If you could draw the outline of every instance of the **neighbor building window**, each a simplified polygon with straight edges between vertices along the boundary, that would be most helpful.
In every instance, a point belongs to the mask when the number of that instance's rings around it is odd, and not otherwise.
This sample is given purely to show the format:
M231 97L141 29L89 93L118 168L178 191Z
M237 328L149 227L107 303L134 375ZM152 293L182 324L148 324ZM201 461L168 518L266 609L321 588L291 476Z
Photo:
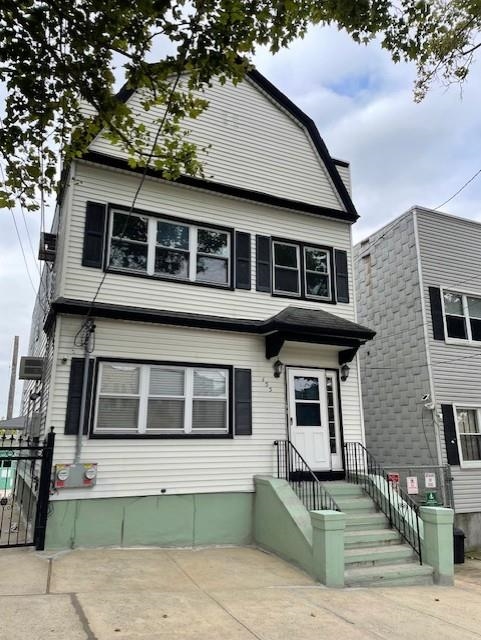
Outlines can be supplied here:
M109 267L116 269L139 272L148 275L180 280L229 286L230 282L231 244L231 235L229 231L205 227L145 216L134 213L129 214L121 211L112 211Z
M447 333L448 337L458 339L472 341L481 342L481 298L471 296L450 291L443 291L444 309Z
M480 424L481 426L480 414L481 410L477 408L464 408L456 407L457 426L461 453L463 462L481 462L481 437Z
M229 370L220 368L189 367L113 362L100 362L97 388L97 403L94 432L100 434L134 434L155 435L224 434L228 433Z

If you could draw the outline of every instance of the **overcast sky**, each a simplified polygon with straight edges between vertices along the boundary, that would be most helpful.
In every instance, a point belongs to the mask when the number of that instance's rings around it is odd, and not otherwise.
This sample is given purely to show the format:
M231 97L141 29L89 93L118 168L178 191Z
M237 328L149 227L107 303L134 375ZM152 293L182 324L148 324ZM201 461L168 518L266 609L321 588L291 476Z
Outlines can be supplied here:
M273 57L263 51L258 54L255 61L259 70L314 119L332 155L351 162L354 202L362 218L354 227L355 242L416 204L435 208L458 190L481 166L479 151L481 147L481 90L478 67L467 80L461 96L459 88L434 87L422 104L414 104L412 96L414 70L411 66L393 63L375 42L367 47L354 44L347 36L332 29L315 28L305 38ZM29 281L10 212L2 209L0 216L0 417L6 414L10 362L13 336L20 335L20 354L26 354L34 293ZM481 176L442 210L481 221ZM21 211L16 210L16 217L34 285L38 283L38 263L33 260ZM38 213L25 213L35 255L37 251L40 221ZM21 383L17 383L17 409L20 399Z

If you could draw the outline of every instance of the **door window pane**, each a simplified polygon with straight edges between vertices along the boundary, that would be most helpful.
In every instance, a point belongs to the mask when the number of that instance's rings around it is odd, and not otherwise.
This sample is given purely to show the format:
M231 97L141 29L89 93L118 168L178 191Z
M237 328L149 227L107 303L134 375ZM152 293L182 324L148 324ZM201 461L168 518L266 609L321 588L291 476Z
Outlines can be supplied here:
M157 226L157 244L163 247L188 250L189 248L189 227L172 223L158 221Z
M321 426L320 409L320 403L296 403L296 424L299 426Z
M296 400L319 400L319 381L317 377L301 377L297 376L294 378L295 396Z

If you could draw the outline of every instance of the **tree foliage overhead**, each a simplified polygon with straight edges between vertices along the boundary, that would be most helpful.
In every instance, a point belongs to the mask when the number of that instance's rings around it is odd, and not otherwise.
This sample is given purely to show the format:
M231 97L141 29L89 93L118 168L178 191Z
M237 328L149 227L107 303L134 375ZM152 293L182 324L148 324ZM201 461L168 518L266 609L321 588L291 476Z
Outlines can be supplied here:
M435 76L448 82L465 79L476 48L481 19L481 0L277 0L136 0L3 0L0 10L0 78L7 90L0 131L0 159L6 166L6 182L0 186L0 206L10 206L17 198L27 208L35 208L39 185L48 194L56 188L59 149L67 162L82 155L92 137L102 129L110 140L128 152L131 164L143 166L149 162L173 179L184 173L195 175L203 172L195 148L180 125L184 118L198 116L208 105L197 93L215 78L240 82L257 47L264 46L274 53L305 33L311 24L332 24L347 31L357 42L366 43L377 36L395 60L416 60L418 67L417 98L421 99ZM148 111L155 105L165 106L169 115L158 121L155 138L135 119L129 106L115 93L115 81L120 67L128 88L143 90L142 107ZM80 108L81 102L89 105L89 117ZM157 53L157 63L147 63Z

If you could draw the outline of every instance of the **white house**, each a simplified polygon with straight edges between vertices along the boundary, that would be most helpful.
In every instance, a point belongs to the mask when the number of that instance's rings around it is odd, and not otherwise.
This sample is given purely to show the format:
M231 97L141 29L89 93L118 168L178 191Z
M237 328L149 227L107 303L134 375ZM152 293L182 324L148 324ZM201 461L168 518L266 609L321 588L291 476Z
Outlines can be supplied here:
M276 474L275 440L290 438L312 469L325 479L343 476L343 441L364 442L356 349L375 334L356 323L351 256L351 226L358 217L350 197L349 166L331 157L313 122L259 73L253 70L239 86L216 84L206 92L211 105L202 116L188 124L194 142L212 145L205 159L205 179L185 176L172 183L150 168L132 210L132 203L143 171L130 168L125 155L99 135L84 156L67 167L53 227L57 243L33 322L32 355L46 356L40 407L44 428L55 428L55 486L47 528L48 548L109 544L179 544L238 543L250 541L255 474ZM86 319L93 322L82 425L81 417ZM340 366L350 363L348 379L340 380ZM156 110L140 113L149 127ZM125 93L125 98L135 106L138 95Z

